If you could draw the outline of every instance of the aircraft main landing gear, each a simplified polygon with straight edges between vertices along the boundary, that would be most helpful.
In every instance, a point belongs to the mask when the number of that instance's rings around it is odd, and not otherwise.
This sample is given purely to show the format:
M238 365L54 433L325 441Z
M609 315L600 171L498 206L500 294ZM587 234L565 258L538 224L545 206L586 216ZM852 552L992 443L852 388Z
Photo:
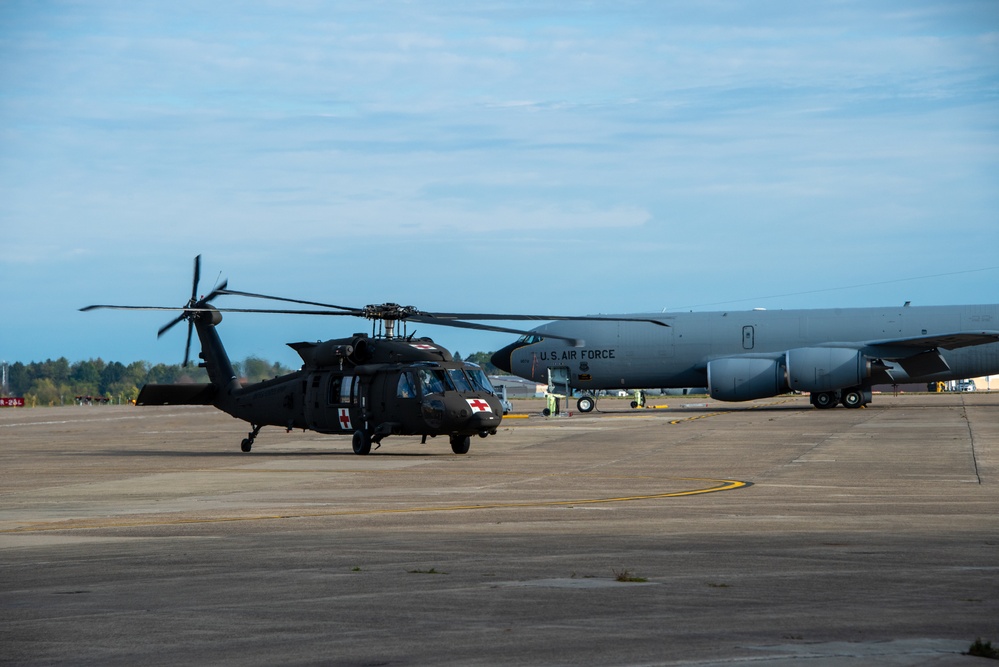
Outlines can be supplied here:
M859 386L843 390L841 401L844 407L854 409L863 407L872 401L871 391L869 387Z
M250 452L255 438L259 433L263 425L253 425L253 430L248 435L248 437L242 440L241 447L241 451L245 453Z
M839 401L838 393L834 391L828 391L826 392L816 392L811 394L810 401L813 406L819 409L828 409L836 407Z
M872 402L872 394L870 386L856 386L837 391L813 392L810 397L810 404L819 409L831 409L840 404L849 409L861 408Z
M354 432L352 439L352 448L354 453L360 455L366 455L370 453L372 440L368 433L362 429L359 429Z

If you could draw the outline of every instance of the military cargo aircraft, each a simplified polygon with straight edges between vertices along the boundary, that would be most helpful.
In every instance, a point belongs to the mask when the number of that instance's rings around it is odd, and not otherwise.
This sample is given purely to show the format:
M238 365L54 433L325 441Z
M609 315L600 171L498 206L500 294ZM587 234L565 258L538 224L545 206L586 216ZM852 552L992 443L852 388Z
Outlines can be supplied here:
M762 310L618 315L614 321L558 321L540 326L493 354L492 363L503 370L539 382L554 380L582 393L576 404L581 413L594 410L596 391L617 389L707 387L712 398L723 401L746 401L795 391L810 393L810 403L817 408L859 408L872 402L872 385L947 381L999 373L999 305L911 307L908 303L901 307L788 310ZM578 347L565 338L578 338Z

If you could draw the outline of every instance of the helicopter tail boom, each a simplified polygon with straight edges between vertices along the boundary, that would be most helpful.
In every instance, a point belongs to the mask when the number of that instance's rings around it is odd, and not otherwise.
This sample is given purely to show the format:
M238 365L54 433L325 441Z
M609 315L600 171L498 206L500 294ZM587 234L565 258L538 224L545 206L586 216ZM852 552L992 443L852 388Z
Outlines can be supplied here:
M217 392L216 386L209 383L197 384L147 384L142 388L136 401L136 405L150 406L155 405L213 405Z

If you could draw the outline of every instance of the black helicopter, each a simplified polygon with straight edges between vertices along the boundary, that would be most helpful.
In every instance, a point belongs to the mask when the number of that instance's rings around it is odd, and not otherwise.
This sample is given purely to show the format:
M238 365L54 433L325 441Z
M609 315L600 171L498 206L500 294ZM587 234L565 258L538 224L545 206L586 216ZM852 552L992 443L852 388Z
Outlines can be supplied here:
M353 452L364 456L389 435L421 436L423 441L441 435L448 435L453 453L468 453L471 437L495 435L502 418L502 406L485 373L477 365L454 360L450 352L430 339L396 332L396 324L411 322L520 334L528 333L516 329L473 323L462 320L501 320L604 319L597 316L548 316L442 313L430 313L392 303L354 308L227 289L225 280L204 297L197 297L201 256L195 258L192 296L184 307L91 305L80 309L178 310L182 313L159 330L159 337L185 319L189 323L184 363L188 364L193 330L201 340L200 366L205 368L211 382L204 384L146 384L139 393L136 405L210 405L251 424L252 429L241 445L242 452L249 452L263 425L310 430L322 433L351 435ZM372 334L357 333L348 338L288 344L302 357L302 369L277 378L244 386L239 382L215 327L222 321L222 312L267 313L362 317L373 321ZM264 299L318 307L323 310L240 308L217 308L209 302L224 295Z

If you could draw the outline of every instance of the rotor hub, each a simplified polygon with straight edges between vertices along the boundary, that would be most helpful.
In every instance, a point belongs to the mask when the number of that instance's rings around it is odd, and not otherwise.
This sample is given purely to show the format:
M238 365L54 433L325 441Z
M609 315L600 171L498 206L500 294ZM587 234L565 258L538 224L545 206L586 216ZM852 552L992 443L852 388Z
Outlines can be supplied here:
M377 320L403 320L411 316L419 314L419 310L412 306L404 306L394 303L386 303L382 304L373 304L365 306L362 310L363 316L368 319Z

